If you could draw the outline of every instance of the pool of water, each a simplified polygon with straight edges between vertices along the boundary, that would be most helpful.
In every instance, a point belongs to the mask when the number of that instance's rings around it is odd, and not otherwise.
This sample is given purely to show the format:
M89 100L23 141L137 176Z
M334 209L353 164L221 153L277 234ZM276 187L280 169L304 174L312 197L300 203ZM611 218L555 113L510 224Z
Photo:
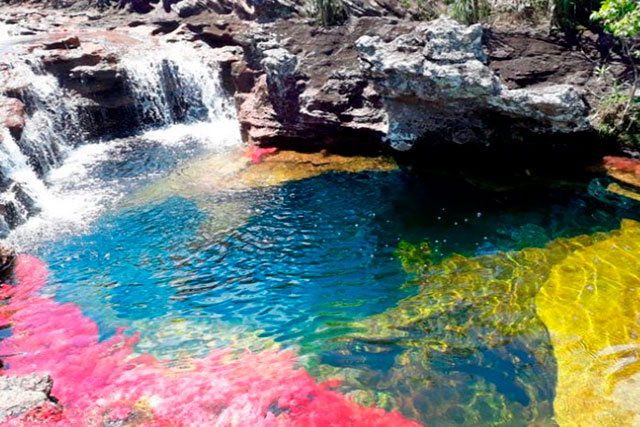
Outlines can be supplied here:
M617 229L622 218L640 217L635 205L613 205L593 196L585 183L493 193L443 176L417 176L402 170L387 172L331 173L269 186L213 190L186 193L171 189L152 201L136 191L82 231L39 240L32 248L52 272L41 294L75 304L98 325L102 340L112 337L121 326L141 337L134 350L174 361L189 357L204 357L213 348L250 349L257 352L273 348L289 348L302 357L297 361L317 378L342 377L342 390L360 403L399 412L426 425L501 425L552 424L556 368L548 336L533 310L524 312L520 321L533 322L535 333L509 334L498 328L500 343L485 339L495 331L472 303L442 312L417 326L402 329L413 339L383 337L373 324L380 314L397 312L401 318L403 302L424 294L417 286L402 286L416 277L406 272L396 252L401 242L429 242L435 265L458 253L468 258L502 256L503 252L542 247L554 239ZM98 164L91 172L106 182L121 181L144 170L170 171L165 150L154 146ZM485 271L486 284L502 280L504 264L491 264ZM428 280L444 280L444 293L465 282L446 275ZM446 333L453 324L466 332L454 339ZM417 352L426 342L438 349L428 353ZM441 297L436 288L423 305ZM483 301L501 297L488 295Z

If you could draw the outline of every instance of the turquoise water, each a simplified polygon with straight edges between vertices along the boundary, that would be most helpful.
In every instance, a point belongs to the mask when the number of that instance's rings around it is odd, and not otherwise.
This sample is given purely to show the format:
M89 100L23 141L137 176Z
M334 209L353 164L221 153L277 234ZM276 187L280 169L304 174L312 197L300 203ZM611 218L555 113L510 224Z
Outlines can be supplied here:
M384 394L416 393L411 387L390 386L390 370L403 345L340 339L358 330L352 322L383 312L416 291L401 286L411 279L394 253L402 240L416 243L429 239L438 260L455 253L472 256L543 245L553 238L617 229L621 217L634 217L633 206L615 206L590 195L585 184L497 193L477 189L468 184L441 177L417 176L402 172L334 173L266 188L213 192L186 197L177 193L163 200L137 203L135 195L119 207L101 216L86 233L70 235L39 245L38 254L53 272L45 292L55 295L57 301L74 303L99 324L101 335L107 338L121 325L141 334L139 349L172 359L187 355L204 356L211 347L268 348L276 344L296 350L315 374L365 370L367 378L359 382ZM440 354L434 362L434 379L451 381L424 393L421 421L438 420L440 425L469 423L456 409L435 416L438 404L469 400L479 382L492 384L487 390L531 412L543 412L549 421L555 383L552 361L539 359L531 350L533 340L523 343L519 338L493 349L479 343L474 354ZM480 404L486 424L525 425L525 419L506 421L500 408ZM533 394L521 385L521 365L525 363ZM105 167L105 174L120 174L137 168L124 166Z

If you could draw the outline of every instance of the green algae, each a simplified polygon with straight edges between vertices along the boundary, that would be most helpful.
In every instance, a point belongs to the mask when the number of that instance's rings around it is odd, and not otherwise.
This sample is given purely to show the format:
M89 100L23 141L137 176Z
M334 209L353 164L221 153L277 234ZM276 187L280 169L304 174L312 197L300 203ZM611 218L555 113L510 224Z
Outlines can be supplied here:
M334 369L325 367L324 374L343 378L343 388L359 403L400 410L405 416L435 425L553 425L553 401L556 384L556 360L546 326L536 312L536 296L556 265L575 252L608 239L612 233L598 233L593 235L553 240L543 247L476 257L453 256L434 265L429 244L414 246L402 242L397 253L406 270L416 275L410 284L416 288L416 294L399 302L397 306L354 325L358 332L344 338L330 361ZM389 364L385 373L376 372L372 365ZM340 367L342 359L350 361Z
M549 279L542 288L536 298L537 312L549 330L558 367L558 382L554 404L557 422L563 426L623 426L640 424L640 223L633 221L623 221L621 231L613 233L605 240L577 250L552 269Z
M546 246L477 257L452 256L434 265L431 246L401 243L396 254L407 271L416 275L409 285L415 286L416 294L399 302L397 306L354 325L357 331L342 340L330 366L318 367L319 372L343 378L343 387L357 402L401 411L406 416L432 425L506 425L623 426L640 424L640 223L626 219L617 231L551 241ZM372 365L388 363L386 373L376 372ZM341 365L341 357L349 362Z

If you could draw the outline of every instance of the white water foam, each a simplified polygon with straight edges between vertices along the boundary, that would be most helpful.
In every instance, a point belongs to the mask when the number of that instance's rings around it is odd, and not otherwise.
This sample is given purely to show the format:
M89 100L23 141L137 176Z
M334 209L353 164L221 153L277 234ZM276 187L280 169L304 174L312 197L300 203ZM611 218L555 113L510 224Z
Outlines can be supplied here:
M197 117L203 121L207 117L210 122L226 119L235 119L235 112L221 85L219 64L212 62L207 62L203 55L191 46L177 44L167 46L151 55L141 55L136 51L124 56L121 62L129 81L131 90L135 95L143 116L165 124L173 124L177 122L175 106L181 106L188 110L206 110L206 117ZM186 120L194 119L193 115Z
M2 43L8 41L11 37L10 28L7 24L0 22L0 43Z
M126 73L131 79L131 91L142 113L160 128L148 130L137 137L86 144L73 149L70 139L82 134L75 128L57 135L60 139L49 139L58 119L56 115L75 108L68 94L59 95L60 87L54 77L40 72L37 66L20 75L32 81L29 87L37 107L36 112L28 120L24 135L38 147L42 148L47 141L54 141L65 162L58 166L52 161L53 166L42 181L27 163L27 159L15 142L13 147L21 155L22 163L15 165L0 156L0 164L7 167L8 176L20 178L43 211L14 230L7 239L7 243L19 248L33 249L36 242L50 239L60 234L76 233L85 229L106 210L113 207L131 188L131 182L109 181L96 172L100 166L121 156L136 155L123 147L139 145L141 140L150 141L173 149L196 145L208 151L223 151L242 143L234 107L222 89L217 64L205 62L195 49L184 46L167 49L159 58L157 50L145 56L135 55L127 56L123 63ZM176 106L172 101L177 91L182 108L199 110L196 115L181 118L187 123L181 123L174 113ZM52 109L53 99L58 97L59 109ZM72 114L73 126L77 126L77 116ZM50 153L40 150L43 157ZM144 180L147 176L131 178Z

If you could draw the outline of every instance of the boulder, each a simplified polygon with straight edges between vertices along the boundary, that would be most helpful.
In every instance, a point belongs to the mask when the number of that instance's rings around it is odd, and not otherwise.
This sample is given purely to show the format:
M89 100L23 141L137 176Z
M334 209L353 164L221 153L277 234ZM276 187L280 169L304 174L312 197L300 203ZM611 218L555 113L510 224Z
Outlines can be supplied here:
M568 84L555 84L517 89L509 89L489 66L483 42L483 30L480 25L464 26L445 17L431 22L417 25L414 30L388 41L379 36L363 36L357 42L362 68L383 98L388 120L387 139L394 148L404 151L409 149L420 139L444 140L459 143L478 142L488 144L498 134L505 136L540 134L563 134L590 130L588 108L580 93L580 89Z
M47 375L29 375L22 377L16 377L0 376L0 420L4 420L11 417L24 417L37 419L37 413L41 411L45 411L49 413L56 410L59 412L63 410L51 395L53 383L52 379Z

